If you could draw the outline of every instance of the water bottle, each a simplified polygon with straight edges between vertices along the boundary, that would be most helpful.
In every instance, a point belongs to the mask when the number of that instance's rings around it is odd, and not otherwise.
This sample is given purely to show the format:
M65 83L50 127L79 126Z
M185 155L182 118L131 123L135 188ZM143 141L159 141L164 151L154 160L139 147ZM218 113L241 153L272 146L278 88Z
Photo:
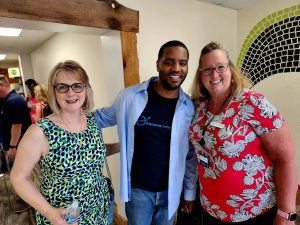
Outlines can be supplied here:
M81 211L79 206L79 202L77 201L75 201L67 207L65 213L64 218L66 222L66 223L70 224L76 222L78 219L80 215L80 211Z

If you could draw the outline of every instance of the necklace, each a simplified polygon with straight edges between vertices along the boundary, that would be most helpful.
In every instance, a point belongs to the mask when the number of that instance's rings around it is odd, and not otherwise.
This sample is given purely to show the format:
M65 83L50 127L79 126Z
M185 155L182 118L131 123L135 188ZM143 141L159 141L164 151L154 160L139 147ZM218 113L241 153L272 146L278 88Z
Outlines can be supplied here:
M200 140L200 142L199 142L202 147L205 145L204 135L208 127L213 120L215 116L217 114L218 114L220 110L225 104L231 95L230 92L229 94L220 106L217 111L216 114L215 114L213 114L212 118L209 120L206 126L204 126L207 119L207 113L209 105L210 98L208 101L207 107L206 108L205 117L203 123L203 127L202 136Z

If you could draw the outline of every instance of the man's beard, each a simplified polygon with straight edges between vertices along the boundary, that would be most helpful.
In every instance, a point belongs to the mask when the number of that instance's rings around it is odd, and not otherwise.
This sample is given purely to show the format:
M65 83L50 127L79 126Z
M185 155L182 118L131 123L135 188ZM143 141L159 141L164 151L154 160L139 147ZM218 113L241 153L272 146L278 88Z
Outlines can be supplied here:
M178 89L181 85L183 83L184 79L182 80L181 81L179 84L171 85L168 83L168 80L160 78L161 82L161 83L164 88L165 89L170 91ZM160 77L162 77L161 75Z

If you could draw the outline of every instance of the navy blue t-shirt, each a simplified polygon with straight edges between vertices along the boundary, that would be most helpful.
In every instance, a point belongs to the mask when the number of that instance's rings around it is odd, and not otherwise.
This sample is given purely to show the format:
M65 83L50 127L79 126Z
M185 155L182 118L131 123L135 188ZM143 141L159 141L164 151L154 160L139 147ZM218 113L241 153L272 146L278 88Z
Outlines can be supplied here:
M135 125L135 129L134 152L131 171L131 183L132 187L138 188L149 191L154 192L162 191L168 188L169 157L170 155L170 143L172 122L178 98L173 99L165 98L159 95L154 89L153 83L150 83L148 90L148 102L143 112Z
M0 142L2 145L2 137L1 124L1 111L0 113ZM3 102L4 102L4 99L0 98L0 110L1 110Z
M12 90L6 97L4 100L2 104L0 118L0 124L2 137L2 141L4 150L8 150L9 148L11 137L11 130L12 124L22 124L21 133L21 138L25 132L30 125L31 123L29 109L25 100L21 95Z

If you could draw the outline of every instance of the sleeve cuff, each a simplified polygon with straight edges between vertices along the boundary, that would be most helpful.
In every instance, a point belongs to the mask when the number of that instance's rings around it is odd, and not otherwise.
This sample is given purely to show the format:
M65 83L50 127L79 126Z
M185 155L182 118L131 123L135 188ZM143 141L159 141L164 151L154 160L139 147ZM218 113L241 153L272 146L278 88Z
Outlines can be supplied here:
M184 200L191 201L195 200L196 198L196 189L192 190L184 190Z

